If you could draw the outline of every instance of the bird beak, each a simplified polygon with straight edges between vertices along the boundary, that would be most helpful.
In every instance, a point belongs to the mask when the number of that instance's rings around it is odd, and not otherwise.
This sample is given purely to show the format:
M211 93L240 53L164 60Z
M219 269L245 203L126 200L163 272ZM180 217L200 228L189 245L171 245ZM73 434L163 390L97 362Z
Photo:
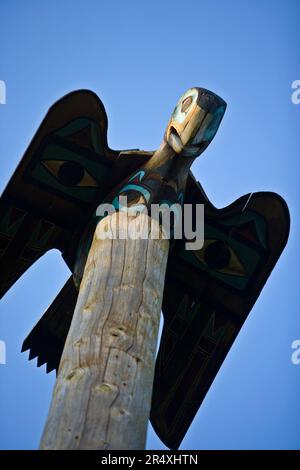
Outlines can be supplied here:
M201 154L213 139L217 131L226 109L226 104L224 100L215 94L207 90L199 88L192 88L185 93L177 103L166 130L164 139L175 153L194 158Z

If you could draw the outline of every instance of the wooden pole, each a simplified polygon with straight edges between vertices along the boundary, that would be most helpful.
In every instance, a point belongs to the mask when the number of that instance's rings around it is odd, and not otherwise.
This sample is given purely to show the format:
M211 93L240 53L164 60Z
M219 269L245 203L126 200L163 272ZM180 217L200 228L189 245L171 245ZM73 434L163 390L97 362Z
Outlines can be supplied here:
M155 361L155 356L169 243L168 239L122 239L110 239L102 240L98 238L98 228L103 229L103 225L114 227L118 221L120 231L127 232L130 224L130 229L151 232L150 216L144 214L134 217L128 217L123 211L109 216L101 221L95 233L85 268L75 312L62 357L48 417L40 445L40 449L112 449L116 450L133 449L144 449L150 408Z

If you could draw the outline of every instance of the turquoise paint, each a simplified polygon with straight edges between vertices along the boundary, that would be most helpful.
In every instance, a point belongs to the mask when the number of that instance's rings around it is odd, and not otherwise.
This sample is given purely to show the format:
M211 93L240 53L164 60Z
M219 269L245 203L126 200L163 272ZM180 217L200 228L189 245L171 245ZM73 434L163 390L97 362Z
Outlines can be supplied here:
M128 181L132 181L133 180L138 176L140 182L141 182L145 174L145 172L146 171L142 170L138 172L131 177L130 177Z

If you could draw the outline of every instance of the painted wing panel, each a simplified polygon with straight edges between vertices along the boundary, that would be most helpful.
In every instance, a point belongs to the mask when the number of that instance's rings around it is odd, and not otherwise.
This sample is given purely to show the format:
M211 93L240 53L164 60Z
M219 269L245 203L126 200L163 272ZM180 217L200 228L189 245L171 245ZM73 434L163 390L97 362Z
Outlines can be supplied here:
M77 234L81 232L94 209L96 204L100 202L109 189L112 179L113 167L120 153L107 148L107 117L102 103L94 93L83 89L65 96L51 107L43 121L1 197L0 204L0 297L4 294L26 269L49 249L57 248L63 252L71 245Z
M282 198L274 193L260 192L242 197L224 209L215 209L205 198L200 189L194 183L187 194L187 202L205 202L205 240L203 248L198 251L186 251L183 242L177 242L169 258L166 277L163 305L164 325L156 366L151 416L151 420L155 430L163 442L172 449L178 448L239 331L278 259L287 241L289 230L289 215L287 207Z

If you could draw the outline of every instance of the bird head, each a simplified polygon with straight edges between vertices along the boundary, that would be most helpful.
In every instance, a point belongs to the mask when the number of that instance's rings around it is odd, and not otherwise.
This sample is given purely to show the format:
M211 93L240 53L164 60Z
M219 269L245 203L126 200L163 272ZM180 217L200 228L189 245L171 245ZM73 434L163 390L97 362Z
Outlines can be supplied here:
M165 142L173 149L175 153L194 158L198 156L202 153L212 140L216 133L226 109L226 104L224 100L212 92L202 88L195 87L188 90L179 100L173 112L165 133L164 138Z

